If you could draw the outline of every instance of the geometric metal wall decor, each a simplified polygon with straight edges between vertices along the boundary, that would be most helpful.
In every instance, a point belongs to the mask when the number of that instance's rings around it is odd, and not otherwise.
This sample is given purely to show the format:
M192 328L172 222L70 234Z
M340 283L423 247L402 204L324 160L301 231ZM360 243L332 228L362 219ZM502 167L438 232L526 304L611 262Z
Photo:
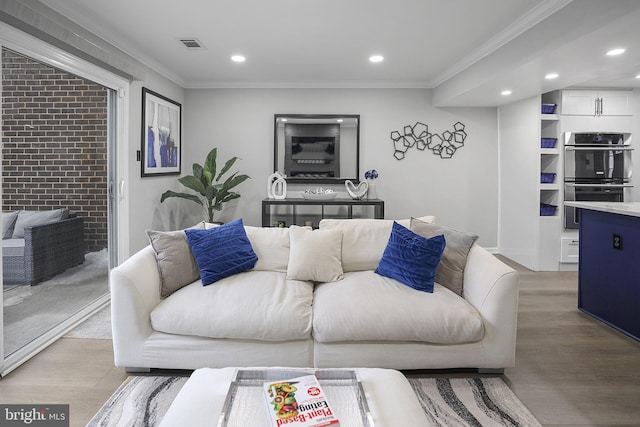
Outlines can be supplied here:
M391 132L390 137L394 146L394 157L398 160L404 159L407 151L414 147L421 151L428 149L443 159L448 159L452 157L458 149L464 146L464 142L467 136L465 130L465 125L460 122L455 123L452 132L447 130L441 134L433 134L429 132L427 125L417 121L414 126L408 125L404 127L402 132L396 131Z

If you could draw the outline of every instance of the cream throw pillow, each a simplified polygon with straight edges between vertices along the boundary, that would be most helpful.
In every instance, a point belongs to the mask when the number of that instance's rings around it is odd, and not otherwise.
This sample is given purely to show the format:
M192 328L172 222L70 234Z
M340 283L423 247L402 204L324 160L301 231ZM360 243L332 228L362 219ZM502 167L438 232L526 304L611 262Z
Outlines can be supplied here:
M288 228L264 227L244 226L245 230L254 251L258 257L258 261L252 269L258 271L273 271L286 272L288 267L289 251L290 240Z
M333 282L343 279L343 271L341 259L342 247L342 230L311 230L305 227L291 226L289 230L290 240L290 250L287 274L287 279L321 282Z

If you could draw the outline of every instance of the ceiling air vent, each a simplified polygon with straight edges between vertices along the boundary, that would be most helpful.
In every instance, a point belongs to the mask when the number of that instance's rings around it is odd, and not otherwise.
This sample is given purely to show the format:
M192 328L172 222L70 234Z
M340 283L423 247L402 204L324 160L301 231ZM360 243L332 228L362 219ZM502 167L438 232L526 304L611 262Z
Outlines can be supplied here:
M190 49L205 49L205 48L200 41L196 38L182 38L178 40L187 48Z

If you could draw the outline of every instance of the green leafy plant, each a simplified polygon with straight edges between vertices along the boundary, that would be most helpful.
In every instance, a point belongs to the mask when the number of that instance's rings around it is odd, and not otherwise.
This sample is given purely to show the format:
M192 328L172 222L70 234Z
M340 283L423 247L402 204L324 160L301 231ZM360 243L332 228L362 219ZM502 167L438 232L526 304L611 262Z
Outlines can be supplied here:
M223 167L217 175L217 148L213 148L208 154L205 160L204 166L197 163L193 163L193 175L187 175L177 179L181 184L198 194L178 192L169 190L162 194L161 199L161 203L167 199L174 197L181 198L192 201L203 207L207 213L209 222L213 222L214 211L221 211L224 203L240 197L241 195L230 190L250 178L249 175L234 173L221 182L222 178L229 170L239 158L234 156L225 163Z

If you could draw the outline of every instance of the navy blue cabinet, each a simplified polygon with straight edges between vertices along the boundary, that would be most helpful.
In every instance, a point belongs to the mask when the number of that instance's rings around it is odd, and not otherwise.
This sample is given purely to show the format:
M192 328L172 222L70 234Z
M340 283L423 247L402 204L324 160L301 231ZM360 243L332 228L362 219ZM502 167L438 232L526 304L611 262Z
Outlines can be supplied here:
M588 314L604 322L635 339L640 341L640 217L630 216L580 208L579 279L579 309Z

